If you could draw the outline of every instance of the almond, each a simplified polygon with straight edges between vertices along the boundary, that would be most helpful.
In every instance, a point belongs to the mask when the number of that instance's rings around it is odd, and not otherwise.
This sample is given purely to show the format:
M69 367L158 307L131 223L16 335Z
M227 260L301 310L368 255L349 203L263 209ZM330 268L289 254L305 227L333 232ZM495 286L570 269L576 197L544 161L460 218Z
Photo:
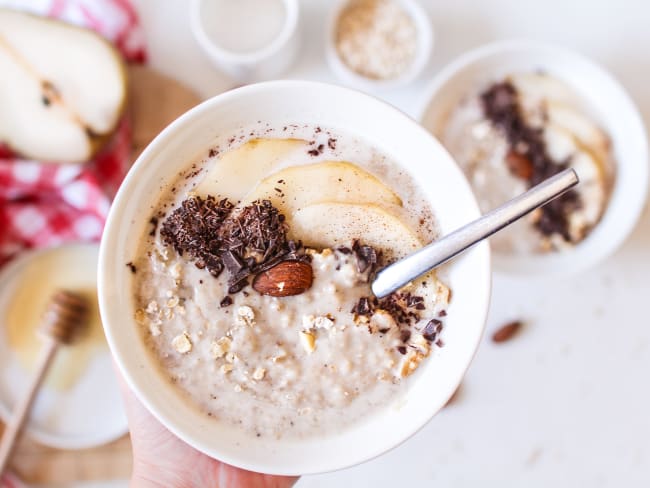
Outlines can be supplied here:
M312 286L313 278L313 272L311 264L299 261L284 261L269 269L259 274L255 278L253 282L253 288L262 295L268 295L276 297L282 297L298 295L306 291Z
M495 331L492 336L492 341L496 343L500 343L505 342L513 338L522 327L523 325L522 321L517 320L507 323Z
M510 151L506 157L506 163L511 173L515 176L528 181L533 175L533 163L526 157L514 151Z

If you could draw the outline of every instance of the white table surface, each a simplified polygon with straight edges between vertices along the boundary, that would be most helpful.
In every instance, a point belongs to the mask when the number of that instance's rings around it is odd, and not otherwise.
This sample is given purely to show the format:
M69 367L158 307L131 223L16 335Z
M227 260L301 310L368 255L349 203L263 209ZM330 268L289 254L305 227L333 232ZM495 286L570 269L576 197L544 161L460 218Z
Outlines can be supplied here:
M488 333L509 319L521 318L528 323L524 331L509 343L493 345L486 336L466 379L458 402L439 414L418 434L390 453L357 467L330 474L305 477L297 484L299 488L369 486L377 487L410 486L469 487L481 486L574 487L650 487L650 323L647 310L650 297L650 213L647 207L635 232L615 256L587 274L555 281L532 282L495 275L492 306L487 327ZM424 103L425 87L436 70L466 50L496 39L521 37L551 41L582 51L607 67L625 85L640 108L648 125L650 118L650 2L643 0L422 0L433 20L437 41L429 70L417 83L381 96L415 117ZM188 84L206 98L235 85L217 72L193 40L189 25L187 1L180 0L137 0L149 45L151 66ZM300 58L287 77L337 82L325 64L323 43L329 0L302 0L304 43Z

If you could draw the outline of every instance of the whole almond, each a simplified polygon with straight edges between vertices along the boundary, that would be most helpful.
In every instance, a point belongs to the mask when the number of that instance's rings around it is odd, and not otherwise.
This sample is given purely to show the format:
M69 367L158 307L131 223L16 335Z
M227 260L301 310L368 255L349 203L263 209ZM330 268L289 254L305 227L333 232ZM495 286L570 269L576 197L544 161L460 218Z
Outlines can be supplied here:
M299 261L283 261L271 268L257 275L253 282L253 288L262 295L267 295L277 297L282 297L298 295L306 291L312 286L313 278L313 272L311 264Z
M506 156L506 162L508 167L510 171L513 175L528 181L532 177L534 168L532 162L526 157L514 151L510 151Z
M495 331L492 336L492 341L496 343L500 343L505 342L509 340L514 337L524 324L521 321L518 320L507 323Z

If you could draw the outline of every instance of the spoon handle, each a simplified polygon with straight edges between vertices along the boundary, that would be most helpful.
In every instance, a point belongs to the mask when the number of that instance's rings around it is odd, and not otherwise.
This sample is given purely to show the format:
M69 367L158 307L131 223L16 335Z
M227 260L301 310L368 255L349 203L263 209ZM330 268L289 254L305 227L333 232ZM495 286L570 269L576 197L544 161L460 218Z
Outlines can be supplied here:
M372 290L375 296L381 298L390 294L426 272L441 265L480 241L488 237L534 210L556 198L576 185L579 181L577 174L573 169L567 169L532 188L481 217L385 268L378 273L372 284Z

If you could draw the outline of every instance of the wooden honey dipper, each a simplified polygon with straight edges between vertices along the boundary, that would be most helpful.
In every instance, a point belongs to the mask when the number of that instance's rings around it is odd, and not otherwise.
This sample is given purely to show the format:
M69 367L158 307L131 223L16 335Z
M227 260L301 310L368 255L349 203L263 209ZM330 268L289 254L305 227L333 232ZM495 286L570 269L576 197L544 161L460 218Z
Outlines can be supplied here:
M79 294L64 290L60 290L54 294L45 312L41 326L38 331L43 340L43 344L32 380L23 397L17 402L0 443L0 475L4 472L9 460L16 442L21 432L39 388L57 351L59 344L69 344L74 341L83 327L87 325L89 312L87 300Z

